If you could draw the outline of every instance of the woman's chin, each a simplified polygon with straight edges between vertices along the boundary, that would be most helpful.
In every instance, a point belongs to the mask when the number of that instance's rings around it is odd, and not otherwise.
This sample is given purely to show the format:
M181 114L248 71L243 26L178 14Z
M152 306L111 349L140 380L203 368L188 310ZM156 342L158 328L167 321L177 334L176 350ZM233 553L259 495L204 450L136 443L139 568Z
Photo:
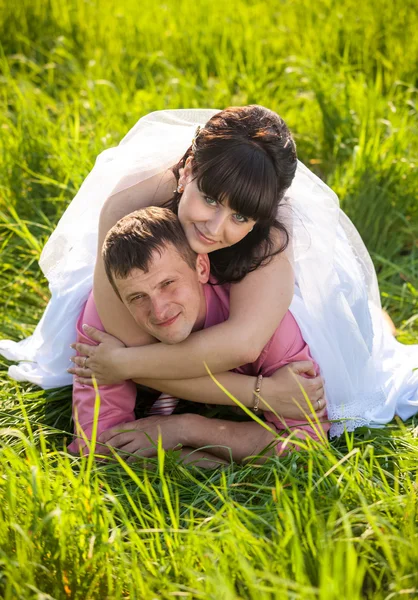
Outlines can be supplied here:
M192 250L197 254L206 254L218 249L219 249L218 245L215 247L210 246L212 245L202 243L197 237L194 231L193 225L192 227L185 231L188 242Z

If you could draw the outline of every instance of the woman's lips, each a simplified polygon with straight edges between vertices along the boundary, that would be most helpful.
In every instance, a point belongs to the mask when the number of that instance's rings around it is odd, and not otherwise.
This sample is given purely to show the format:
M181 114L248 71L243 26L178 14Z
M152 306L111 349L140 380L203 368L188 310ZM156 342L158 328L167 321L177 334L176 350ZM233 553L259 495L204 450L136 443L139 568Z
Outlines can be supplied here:
M194 224L194 226L198 239L204 243L210 245L214 245L218 243L218 242L209 238L207 238Z

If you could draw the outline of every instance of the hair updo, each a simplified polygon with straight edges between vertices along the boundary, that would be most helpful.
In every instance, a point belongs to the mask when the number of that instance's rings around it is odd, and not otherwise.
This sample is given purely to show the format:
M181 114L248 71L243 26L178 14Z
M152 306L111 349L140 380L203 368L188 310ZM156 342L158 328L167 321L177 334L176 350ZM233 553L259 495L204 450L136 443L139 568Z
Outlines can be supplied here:
M180 168L184 166L186 159L192 155L192 171L200 191L222 203L228 202L229 207L238 213L256 220L255 228L235 245L210 253L211 271L219 283L238 282L248 273L267 263L273 256L285 250L289 242L289 234L284 224L277 220L278 207L294 177L297 165L296 147L289 130L282 118L272 111L256 104L248 106L228 108L214 115L200 131L191 146L173 170L178 181ZM181 194L176 192L168 206L177 214ZM274 229L282 234L272 239ZM277 249L277 237L282 241Z

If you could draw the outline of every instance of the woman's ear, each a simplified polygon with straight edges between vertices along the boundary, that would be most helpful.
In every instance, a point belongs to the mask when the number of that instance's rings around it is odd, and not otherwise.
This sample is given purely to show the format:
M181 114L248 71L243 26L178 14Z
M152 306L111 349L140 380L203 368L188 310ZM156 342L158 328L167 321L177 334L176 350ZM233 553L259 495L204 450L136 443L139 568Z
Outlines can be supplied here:
M207 254L198 254L196 261L196 270L198 277L199 283L204 284L208 282L210 274L210 262L209 258Z
M186 159L184 167L180 168L179 171L179 184L182 184L184 187L191 180L192 176L192 160L193 160L192 156L190 156Z

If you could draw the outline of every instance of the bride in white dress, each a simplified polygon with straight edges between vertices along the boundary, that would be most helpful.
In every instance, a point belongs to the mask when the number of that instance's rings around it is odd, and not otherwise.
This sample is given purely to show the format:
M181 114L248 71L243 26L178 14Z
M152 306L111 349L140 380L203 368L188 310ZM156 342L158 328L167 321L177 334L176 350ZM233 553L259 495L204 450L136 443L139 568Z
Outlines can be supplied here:
M284 215L282 207L291 209L285 212L291 242L285 253L294 270L295 286L290 308L298 323L325 380L329 417L333 422L330 435L337 435L361 425L377 426L389 422L396 414L406 420L418 410L418 351L418 346L404 346L394 339L382 317L376 274L369 255L356 229L339 207L338 199L332 190L298 161L295 177L279 209L279 220ZM218 110L175 110L152 113L139 120L118 146L102 153L48 241L41 255L40 265L50 284L51 300L32 336L19 342L0 340L0 353L19 364L9 367L9 376L19 381L30 381L46 389L73 383L67 371L72 351L69 346L75 339L75 322L93 286L93 274L97 250L99 217L106 200L170 170L185 155L199 125L205 135L205 126ZM269 302L260 293L261 314L268 312ZM199 376L194 373L166 377ZM245 110L265 110L256 106ZM258 271L267 273L269 266ZM272 334L278 323L270 327Z

